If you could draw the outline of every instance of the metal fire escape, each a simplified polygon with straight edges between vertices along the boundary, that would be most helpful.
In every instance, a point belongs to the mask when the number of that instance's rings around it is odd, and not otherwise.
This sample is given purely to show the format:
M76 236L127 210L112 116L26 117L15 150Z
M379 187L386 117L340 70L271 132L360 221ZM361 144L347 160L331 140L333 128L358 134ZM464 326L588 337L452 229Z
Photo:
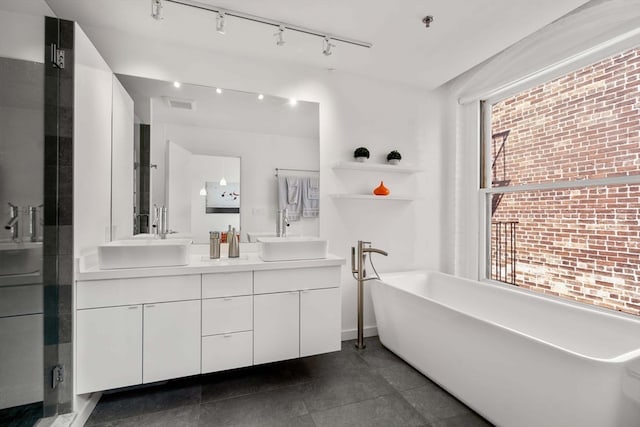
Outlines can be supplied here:
M491 278L500 281L511 284L516 284L516 232L517 220L497 221L492 220L491 225L492 246L491 255L492 260L491 265ZM507 130L492 135L492 153L494 153L492 164L492 187L501 187L508 186L512 180L507 179L506 156L506 142L510 132L511 131ZM503 197L504 193L500 193L492 195L492 206L491 215L493 216L498 208Z

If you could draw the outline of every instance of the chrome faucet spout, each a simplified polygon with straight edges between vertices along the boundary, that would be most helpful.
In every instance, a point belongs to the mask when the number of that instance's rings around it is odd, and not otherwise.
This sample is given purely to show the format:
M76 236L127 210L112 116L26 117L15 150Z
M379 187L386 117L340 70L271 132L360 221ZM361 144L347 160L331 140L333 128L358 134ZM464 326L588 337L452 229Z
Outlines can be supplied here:
M5 226L5 230L11 230L12 234L12 239L17 240L19 236L19 230L18 225L20 214L18 206L14 205L9 202L8 204L10 207L10 218L8 222Z
M385 251L380 249L372 248L363 248L362 251L364 253L368 253L366 252L373 253L377 253L386 256L388 256L388 253Z

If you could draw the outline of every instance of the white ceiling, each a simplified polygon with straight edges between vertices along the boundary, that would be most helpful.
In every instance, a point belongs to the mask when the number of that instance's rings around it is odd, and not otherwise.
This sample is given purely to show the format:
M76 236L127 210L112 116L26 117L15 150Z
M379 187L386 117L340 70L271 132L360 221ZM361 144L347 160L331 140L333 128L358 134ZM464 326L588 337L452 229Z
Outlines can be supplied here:
M374 47L367 49L338 43L330 57L322 55L322 39L288 31L286 46L276 47L273 27L228 17L226 36L215 32L215 14L165 2L163 22L150 18L151 0L45 0L58 17L78 21L90 37L92 27L114 30L179 46L191 46L253 58L297 63L324 68L331 68L390 81L431 89L439 86L583 4L586 0L396 0L392 1L352 0L199 0L210 4L372 43ZM420 20L427 14L433 15L435 20L430 29L426 29Z

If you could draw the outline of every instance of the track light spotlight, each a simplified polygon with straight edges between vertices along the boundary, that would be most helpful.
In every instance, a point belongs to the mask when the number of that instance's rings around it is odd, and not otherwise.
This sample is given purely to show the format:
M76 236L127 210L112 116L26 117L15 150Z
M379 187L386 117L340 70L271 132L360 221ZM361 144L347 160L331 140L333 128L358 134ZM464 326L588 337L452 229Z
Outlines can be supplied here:
M284 25L280 25L278 30L279 31L273 34L277 37L277 43L276 41L277 46L283 46L286 42L284 39L284 33L285 29Z
M226 32L225 28L226 14L223 12L218 12L218 14L216 18L216 31L221 34L224 35Z
M163 19L162 14L162 10L163 6L161 0L151 0L151 15L154 19L158 20L162 20Z
M335 45L331 43L331 39L328 37L324 37L323 48L323 54L326 56L330 56L332 53L331 49L334 47L335 47Z

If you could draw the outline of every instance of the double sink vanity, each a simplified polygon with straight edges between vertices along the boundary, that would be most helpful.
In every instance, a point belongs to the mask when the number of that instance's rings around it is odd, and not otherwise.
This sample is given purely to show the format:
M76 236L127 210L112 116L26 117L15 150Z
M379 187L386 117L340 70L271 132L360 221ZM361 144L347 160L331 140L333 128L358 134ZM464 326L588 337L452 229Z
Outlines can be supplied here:
M194 245L182 240L122 241L101 245L96 255L81 259L76 284L76 385L78 394L111 389L319 354L339 350L341 338L341 310L340 269L345 260L327 253L327 241L316 238L266 238L259 244L242 243L240 258L209 260L207 245Z

